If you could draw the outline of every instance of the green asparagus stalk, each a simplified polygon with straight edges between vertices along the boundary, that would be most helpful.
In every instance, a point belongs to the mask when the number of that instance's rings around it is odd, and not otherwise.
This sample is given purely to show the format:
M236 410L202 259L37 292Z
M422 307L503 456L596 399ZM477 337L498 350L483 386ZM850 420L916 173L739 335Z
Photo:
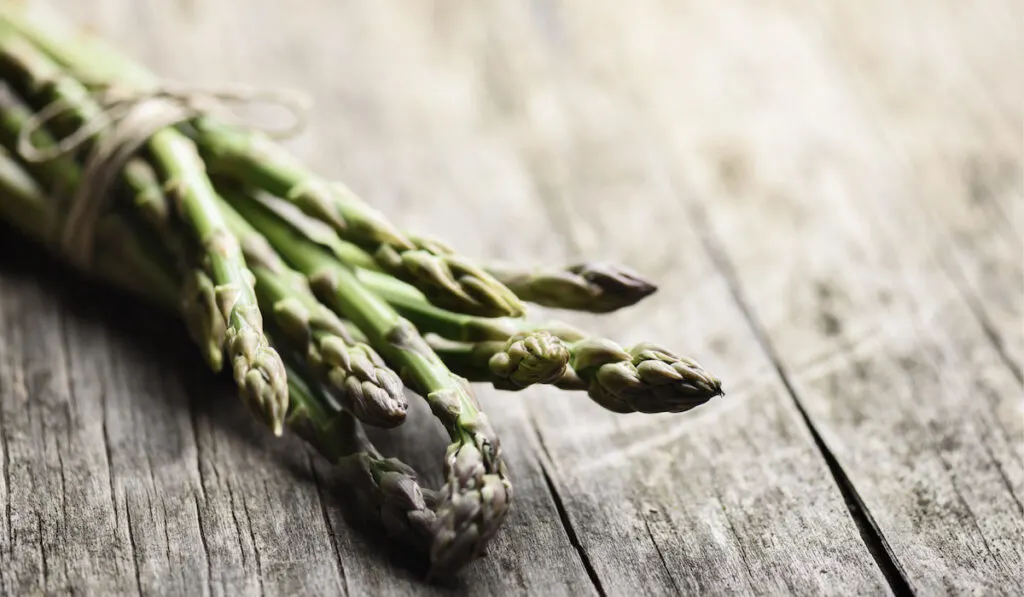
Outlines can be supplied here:
M348 239L370 252L378 268L419 288L432 302L458 311L487 316L522 315L524 307L514 293L472 262L441 245L415 244L345 186L321 179L265 136L257 132L238 129L218 122L212 118L200 118L192 122L197 132L197 140L212 171L286 199L311 216L332 226L341 237Z
M332 232L280 200L240 196L237 200L258 202L311 243L327 249L343 262L353 267L359 281L387 302L423 332L472 345L460 346L444 343L434 345L442 359L459 374L471 380L488 382L500 389L526 388L526 369L504 368L490 360L496 353L514 345L515 336L546 332L551 336L539 342L531 362L545 363L547 371L564 370L559 378L537 381L544 376L537 376L532 383L553 383L563 389L586 390L592 400L615 412L681 412L699 405L721 394L721 382L693 360L677 356L667 349L642 344L626 350L611 340L595 338L569 325L554 320L540 324L519 318L484 318L446 310L433 305L415 288L373 268L372 261L364 251L353 244L339 239ZM565 350L552 350L556 338L566 342ZM569 366L563 368L558 360L568 352ZM511 373L517 373L517 381L511 381ZM534 361L550 354L552 359ZM517 362L510 352L509 363Z
M452 374L410 323L401 317L386 303L362 284L349 267L344 265L327 249L312 241L263 202L241 195L228 195L228 199L242 216L266 237L283 258L308 278L317 296L334 310L352 321L391 364L397 367L407 384L424 396L452 440L445 457L446 484L437 510L438 522L431 549L432 570L436 574L446 574L480 554L505 517L511 495L511 488L501 456L499 440L464 379Z
M286 265L262 235L258 232L228 203L222 201L220 207L231 230L239 239L248 264L256 277L256 287L258 299L272 326L282 332L277 336L292 350L299 353L320 382L329 387L345 408L363 422L380 427L395 427L405 420L408 405L402 381L387 365L374 349L364 342L356 340L340 318L316 299L303 276ZM222 186L221 194L230 194L232 190Z
M612 264L588 262L561 268L518 268L510 265L493 263L485 265L485 269L523 300L548 307L600 313L608 313L634 304L655 292L657 288L653 283L625 266Z
M163 268L171 266L169 258L155 245L142 235L119 214L113 212L101 218L97 225L96 237L97 249L92 268L97 276L160 305L168 305L166 297L175 295L176 287L163 273ZM0 218L12 224L30 237L57 252L54 231L58 230L63 216L59 208L42 190L33 178L5 151L0 150Z
M354 489L394 537L426 553L435 532L436 515L432 507L438 499L434 493L419 486L414 470L395 458L383 458L360 430L357 423L348 413L331 408L323 395L318 393L293 371L288 377L291 400L287 422L288 429L303 438L339 467ZM116 286L141 294L167 310L174 310L177 291L170 261L162 258L156 246L145 242L138 236L139 226L104 226L99 229L95 274ZM42 191L35 182L13 158L0 148L0 217L41 243L47 243L55 220L60 217L60 210ZM119 214L104 216L103 222L119 221Z
M122 173L122 178L130 196L132 208L156 231L164 246L175 255L177 270L183 281L179 298L179 305L190 336L200 349L204 359L214 372L220 372L223 366L224 346L227 336L228 324L218 304L217 291L214 282L204 268L190 265L199 262L182 236L178 222L160 185L156 172L149 163L140 158L134 158L127 163Z
M223 360L223 344L226 333L226 325L216 303L214 285L201 268L189 268L183 254L185 248L179 234L171 225L167 200L151 167L140 158L134 158L126 164L122 177L138 213L153 226L163 241L164 246L175 255L179 270L187 282L183 287L181 302L187 314L184 318L190 334L201 349L203 357L214 371L220 371ZM76 188L81 178L80 166L68 155L60 155L45 161L22 161L22 165L39 181L60 196L66 196ZM4 83L0 88L0 142L12 152L16 152L20 133L31 117L31 110ZM46 128L38 128L31 137L34 146L41 150L51 149L57 143ZM134 220L133 216L122 212L122 218Z
M361 431L357 422L349 413L331 407L328 398L309 384L296 371L290 371L288 377L289 390L292 397L286 422L289 429L318 449L328 460L337 465L356 493L393 537L425 553L429 551L438 530L435 506L442 500L436 493L420 487L414 470L395 458L383 458ZM119 287L143 294L165 309L174 310L177 291L170 260L162 258L157 245L144 242L138 225L101 226L97 232L96 274ZM0 219L11 223L39 242L47 243L61 212L17 162L0 148ZM462 526L459 531L467 535L447 538L457 544L478 540L477 528ZM102 223L120 221L120 215L115 213L103 217Z
M261 316L253 287L253 275L246 267L237 240L229 233L217 206L217 198L194 144L173 128L165 128L152 135L147 144L154 162L186 228L200 248L204 266L214 286L216 301L227 325L223 348L229 357L241 397L256 417L268 424L275 434L282 434L288 399L285 369L280 359L263 334ZM92 102L88 92L77 80L65 74L50 59L4 26L0 31L0 63L5 75L32 99L42 104L61 102L69 108L54 125L73 129L87 125L102 117L100 108Z
M330 182L312 172L263 134L231 127L208 116L193 120L197 140L211 169L290 200L309 214L333 226L337 232L369 250L384 270L416 285L433 301L442 306L483 316L519 316L525 311L517 296L485 271L464 258L447 252L432 252L426 247L417 247L379 212L368 205L343 185ZM11 6L1 6L0 21L31 40L56 60L92 81L121 83L144 90L156 88L160 81L151 73L95 38L77 35L52 15L38 14Z
M557 321L537 323L522 319L482 318L439 309L417 295L416 291L378 272L360 270L357 275L361 281L416 325L421 331L464 344L460 346L441 341L434 346L441 358L459 374L473 381L491 382L501 389L508 389L505 381L483 362L483 357L467 357L467 353L485 354L497 346L494 342L508 341L518 335L545 332L564 342L569 355L568 366L562 376L550 383L569 390L586 390L590 398L605 408L619 413L638 412L653 413L686 411L722 394L721 381L706 371L697 362L650 343L642 343L627 349L608 339L593 337L578 329Z
M502 263L484 263L481 269L513 292L519 299L549 307L597 313L608 313L634 304L655 292L657 288L653 283L630 269L620 265L589 262L561 268L548 267L524 268ZM380 259L353 251L351 246L342 245L341 254L346 261L364 269L389 271L380 264ZM438 239L407 235L417 248L433 255L455 255L455 251Z

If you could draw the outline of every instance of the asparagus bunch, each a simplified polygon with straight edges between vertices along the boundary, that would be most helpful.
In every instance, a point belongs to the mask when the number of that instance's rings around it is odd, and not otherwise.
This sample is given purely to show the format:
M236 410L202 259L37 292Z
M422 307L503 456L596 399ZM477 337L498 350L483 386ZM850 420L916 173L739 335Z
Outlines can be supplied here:
M601 314L634 304L656 290L653 284L626 267L594 263L562 267L525 267L475 262L440 241L403 230L342 184L319 176L262 133L227 124L205 110L145 132L141 151L129 151L107 93L117 87L130 108L160 91L160 79L95 38L81 35L52 15L0 0L0 216L46 247L98 277L142 295L178 313L210 367L217 372L228 362L243 401L272 433L295 432L347 474L366 508L395 538L429 556L434 575L451 574L481 554L506 517L513 494L499 439L469 384L482 381L502 390L519 391L540 383L583 393L613 412L683 412L722 394L721 382L696 363L648 342L627 348L564 324L528 320L524 302ZM360 426L395 427L407 419L406 388L424 398L452 441L444 455L445 484L438 491L422 488L411 467L377 452ZM83 207L74 191L95 184L98 172L116 183L94 222L71 217ZM72 251L64 238L84 232L93 239L86 260ZM99 160L110 147L131 155L112 166Z

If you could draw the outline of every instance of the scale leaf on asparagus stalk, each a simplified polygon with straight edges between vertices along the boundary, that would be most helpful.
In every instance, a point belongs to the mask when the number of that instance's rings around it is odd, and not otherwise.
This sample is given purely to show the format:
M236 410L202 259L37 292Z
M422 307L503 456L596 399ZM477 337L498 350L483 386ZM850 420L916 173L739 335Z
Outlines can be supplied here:
M497 389L513 391L521 390L536 384L552 384L566 376L572 353L564 341L546 330L514 334L506 340L487 340L474 343L451 342L439 337L428 337L429 342L449 368L472 381L488 381Z

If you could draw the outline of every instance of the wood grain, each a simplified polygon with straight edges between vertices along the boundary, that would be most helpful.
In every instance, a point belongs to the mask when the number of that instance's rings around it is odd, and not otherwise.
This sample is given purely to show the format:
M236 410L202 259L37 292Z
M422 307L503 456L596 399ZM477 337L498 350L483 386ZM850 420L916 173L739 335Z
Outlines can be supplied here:
M1005 242L1006 231L977 224L976 236L987 238L978 255L971 244L949 240L972 223L956 217L972 199L963 185L937 185L927 177L950 166L945 155L931 153L942 146L954 159L966 154L985 164L1007 163L1020 152L1020 85L982 79L981 87L998 99L969 91L984 71L951 61L975 46L1006 42L989 51L1008 53L1019 38L988 35L997 14L964 14L955 4L918 6L905 12L859 3L804 11L772 5L747 12L745 19L723 17L735 4L708 9L678 8L678 17L643 23L621 36L633 41L605 63L608 72L629 73L628 86L644 89L634 108L654 154L666 156L665 173L687 203L698 233L732 279L733 290L793 387L795 396L849 481L910 589L926 593L1019 591L1021 507L1022 392L1013 370L1013 346L1020 332L1020 253ZM915 54L895 80L923 79L899 97L902 118L877 108L893 92L885 75L875 76L842 57L863 35L865 48L886 56ZM987 289L962 283L964 263L997 262L1000 281ZM734 49L721 57L698 51L709 44ZM944 54L920 50L927 39L950 49ZM927 94L940 75L945 97ZM776 40L772 46L743 43L747 39ZM635 23L622 17L613 26ZM876 28L879 19L894 31ZM1010 340L986 332L987 326Z
M154 2L53 2L173 80L292 86L312 93L311 129L288 145L319 171L342 179L405 227L445 238L470 255L525 261L620 260L659 280L663 288L640 306L602 318L541 311L629 343L651 339L696 358L725 379L728 396L683 416L612 415L581 397L542 389L507 395L479 387L481 401L499 430L516 489L514 511L486 556L448 585L425 585L419 567L344 508L344 481L293 440L275 441L248 419L225 382L208 375L175 323L128 307L128 301L74 279L49 261L14 259L9 238L0 241L0 593L499 595L1015 593L1021 586L1024 479L1024 303L1022 156L1021 6L993 0L968 9L955 2L705 2L581 0L538 2L447 0L413 3L245 0ZM375 437L438 484L443 435L420 404L403 430Z

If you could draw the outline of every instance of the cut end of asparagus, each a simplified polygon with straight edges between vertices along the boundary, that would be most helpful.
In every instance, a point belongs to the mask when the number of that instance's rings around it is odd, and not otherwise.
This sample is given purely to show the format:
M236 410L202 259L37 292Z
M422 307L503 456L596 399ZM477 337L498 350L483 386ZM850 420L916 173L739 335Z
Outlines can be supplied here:
M567 369L571 354L569 349L561 339L544 329L523 334L518 334L510 338L499 352L494 353L488 360L488 367L493 375L520 389L531 385L552 383L562 377Z

